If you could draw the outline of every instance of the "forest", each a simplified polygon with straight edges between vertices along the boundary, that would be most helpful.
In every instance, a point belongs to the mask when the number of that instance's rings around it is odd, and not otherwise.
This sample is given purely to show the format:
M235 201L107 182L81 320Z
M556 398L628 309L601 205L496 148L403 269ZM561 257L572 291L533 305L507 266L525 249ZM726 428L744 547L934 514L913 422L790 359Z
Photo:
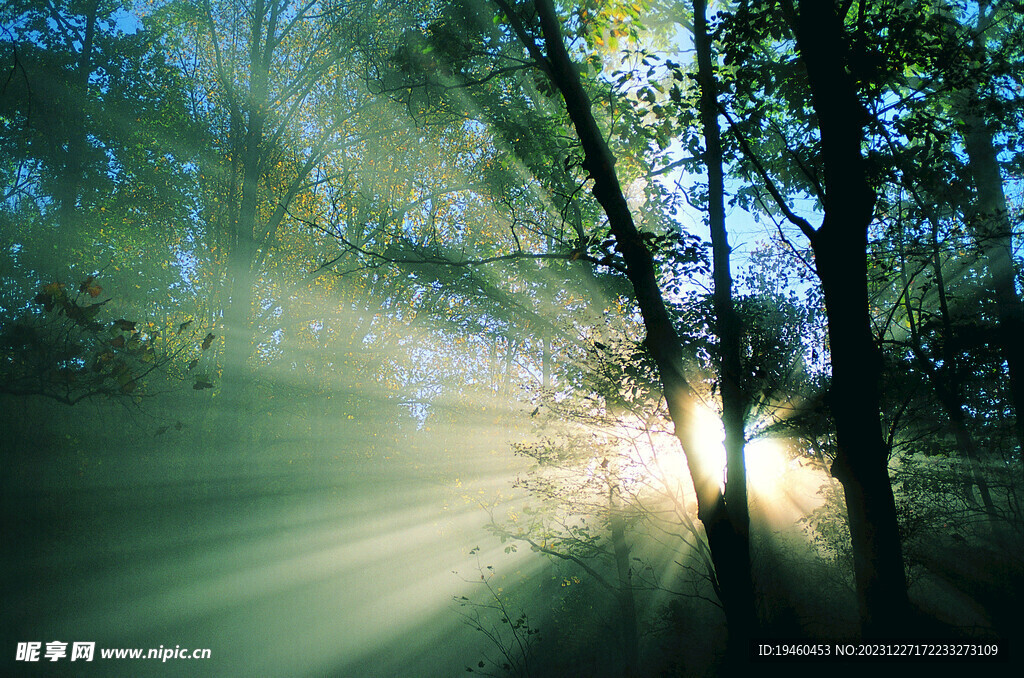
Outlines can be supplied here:
M121 0L9 0L0 6L0 402L4 675L624 678L741 675L764 669L871 671L897 658L905 671L947 663L996 675L1020 662L1024 597L1024 3L1016 0ZM902 644L917 656L836 657L845 643ZM955 656L919 656L923 644L961 648Z

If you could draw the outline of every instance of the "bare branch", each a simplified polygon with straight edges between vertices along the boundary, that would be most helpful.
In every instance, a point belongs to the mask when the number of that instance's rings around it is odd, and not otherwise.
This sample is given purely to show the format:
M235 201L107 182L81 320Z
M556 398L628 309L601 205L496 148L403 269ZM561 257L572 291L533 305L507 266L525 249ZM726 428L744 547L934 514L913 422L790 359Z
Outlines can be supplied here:
M773 181L758 157L754 154L747 141L726 109L720 105L719 110L728 122L730 130L738 141L745 156L755 168L764 183L765 187L771 195L779 208L787 219L801 230L809 239L813 240L817 232L809 222L793 212L780 191Z

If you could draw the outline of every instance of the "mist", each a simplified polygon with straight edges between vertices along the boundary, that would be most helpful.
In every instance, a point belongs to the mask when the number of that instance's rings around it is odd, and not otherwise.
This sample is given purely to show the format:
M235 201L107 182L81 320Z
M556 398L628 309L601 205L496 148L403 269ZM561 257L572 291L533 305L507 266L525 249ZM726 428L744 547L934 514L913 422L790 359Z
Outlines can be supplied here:
M870 123L854 121L869 193L861 252L829 260L822 248L839 203L821 93L808 78L793 16L744 6L713 13L718 116L729 250L711 247L710 137L698 135L700 98L691 7L612 3L557 7L551 3L222 1L201 3L16 2L0 9L4 85L0 118L0 408L4 675L621 677L740 675L767 665L752 654L759 643L825 647L870 641L971 644L987 667L1016 661L1024 565L1018 361L1020 242L1019 118L978 119L980 107L1011 107L1019 19L983 2L972 10L860 8L871 21L833 17L862 57L839 54ZM970 62L973 90L934 38L945 24L966 49L992 50ZM843 372L842 311L862 323L868 349ZM829 265L863 258L864 273L838 287L866 290L863 305L837 294ZM891 21L906 29L896 50L871 28ZM987 47L970 30L979 16L992 21ZM856 476L877 447L875 484ZM730 326L719 295L730 275ZM879 571L899 585L878 596ZM892 533L891 553L871 540Z

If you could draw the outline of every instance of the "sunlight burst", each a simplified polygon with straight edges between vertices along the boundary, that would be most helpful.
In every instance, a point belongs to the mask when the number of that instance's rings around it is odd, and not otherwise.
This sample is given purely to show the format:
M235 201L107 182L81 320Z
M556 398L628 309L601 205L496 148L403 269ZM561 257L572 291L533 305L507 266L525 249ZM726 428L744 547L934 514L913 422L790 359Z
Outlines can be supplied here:
M751 492L766 497L776 494L782 490L788 462L784 451L778 440L761 438L753 440L748 442L745 449L745 464L747 472L748 487Z

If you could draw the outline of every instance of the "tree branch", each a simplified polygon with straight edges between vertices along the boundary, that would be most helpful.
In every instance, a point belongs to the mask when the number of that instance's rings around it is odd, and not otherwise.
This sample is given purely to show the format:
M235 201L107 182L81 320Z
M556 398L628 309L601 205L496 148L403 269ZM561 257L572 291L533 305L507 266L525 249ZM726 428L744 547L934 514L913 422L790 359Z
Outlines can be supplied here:
M734 120L725 108L719 105L719 109L729 125L730 130L740 145L744 155L752 164L779 208L790 223L798 227L809 239L813 240L817 232L809 222L793 212L758 157L754 154L746 139L739 130Z

